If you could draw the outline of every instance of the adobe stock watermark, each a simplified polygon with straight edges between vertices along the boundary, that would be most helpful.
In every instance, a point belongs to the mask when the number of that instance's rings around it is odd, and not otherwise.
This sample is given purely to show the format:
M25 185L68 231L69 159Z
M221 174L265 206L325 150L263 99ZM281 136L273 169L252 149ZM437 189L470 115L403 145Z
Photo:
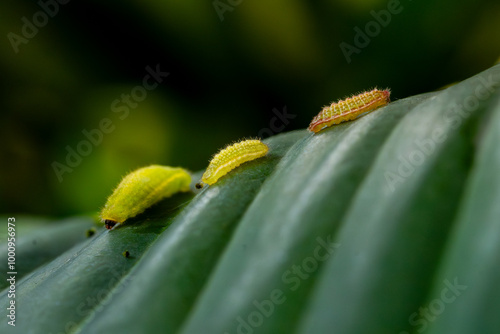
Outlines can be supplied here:
M275 117L272 117L269 123L269 128L265 128L261 129L258 133L258 138L264 138L269 137L275 134L282 132L290 122L290 120L295 118L297 115L287 112L287 107L286 104L281 111L274 107L272 111Z
M242 0L213 0L212 4L221 22L224 20L224 13L228 11L231 12L244 1Z
M385 171L384 175L388 189L393 193L398 184L403 184L416 170L420 166L426 161L426 159L434 154L437 146L448 139L448 135L443 128L437 126L433 130L429 138L415 139L414 144L415 148L408 154L404 156L399 154L398 159L399 163L396 169ZM443 115L445 122L449 123L451 129L457 129L462 123L466 119L471 115L471 113L479 107L481 101L487 100L500 83L494 79L492 75L488 75L488 80L481 76L477 78L478 84L475 89L474 94L468 96L463 99L461 104L455 104Z
M445 310L447 305L452 303L469 287L459 284L457 276L455 277L452 284L448 279L443 281L444 287L441 291L439 298L434 299L429 303L427 307L420 307L417 312L411 314L408 319L410 325L418 328L416 329L418 333L424 332L430 323L435 321ZM406 331L402 331L398 334L410 334Z
M83 129L82 132L84 139L80 140L74 147L67 145L65 148L67 152L64 163L53 161L51 165L60 183L63 181L63 174L70 173L81 164L83 158L91 154L94 148L98 146L102 143L105 134L109 134L114 131L116 127L112 119L105 117L100 120L97 127L90 130ZM112 101L110 108L113 113L118 114L118 119L123 120L129 116L131 109L135 109L142 101L146 99L148 92L154 90L170 74L167 72L162 72L158 63L155 69L147 65L145 69L147 73L143 78L142 85L138 85L132 88L129 94L122 93L119 98Z
M342 41L339 46L348 64L353 60L351 58L353 54L358 54L371 43L371 38L375 38L380 34L381 30L389 25L392 19L392 16L401 13L404 8L401 5L399 0L390 0L387 4L387 9L383 9L378 11L372 10L369 14L375 19L366 23L363 30L357 26L354 27L354 32L356 33L353 40L354 45Z
M303 281L308 279L312 273L318 270L320 263L325 261L330 258L338 247L340 247L340 243L334 243L331 235L328 235L325 241L321 236L316 238L317 245L314 250L312 255L305 258L298 264L294 264L282 274L281 280L288 288L289 292L297 291ZM270 291L268 299L258 300L256 299L252 302L254 310L245 316L237 316L235 324L236 328L234 333L239 334L253 334L255 329L263 325L265 319L271 317L277 307L286 301L286 291L277 288ZM224 334L230 334L227 330Z
M41 0L36 3L41 9L33 14L31 20L24 15L21 19L22 24L19 35L13 32L8 32L7 37L16 55L19 51L20 44L26 44L38 34L39 30L47 25L49 21L49 18L55 17L58 13L61 5L67 4L71 0Z

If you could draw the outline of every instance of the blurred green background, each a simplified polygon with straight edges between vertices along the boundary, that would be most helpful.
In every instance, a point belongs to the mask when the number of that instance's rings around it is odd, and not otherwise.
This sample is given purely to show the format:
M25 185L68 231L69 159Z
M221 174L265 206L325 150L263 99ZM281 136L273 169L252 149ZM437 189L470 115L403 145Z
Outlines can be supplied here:
M221 147L235 140L307 127L310 120L326 104L348 95L375 87L391 87L393 100L437 89L447 84L464 79L493 65L500 55L500 3L495 0L401 0L356 0L321 1L275 0L106 1L70 1L66 0L8 1L0 3L0 28L3 39L0 45L1 93L0 106L1 165L0 212L10 215L21 213L60 216L97 211L123 175L135 168L154 163L183 167L195 171L205 168L211 156ZM170 73L159 85L128 105L119 100L127 94L140 93L148 66ZM87 146L84 132L98 129L103 118L110 120L113 130L103 134L99 144ZM373 12L387 11L392 5L399 10L385 26L376 23ZM362 48L356 46L357 31L367 28L372 29ZM67 162L68 148L86 153L70 167ZM341 48L341 42L358 48L347 60ZM275 117L285 109L289 117L284 122ZM68 167L64 172L54 170L54 162ZM117 110L128 109L128 117Z

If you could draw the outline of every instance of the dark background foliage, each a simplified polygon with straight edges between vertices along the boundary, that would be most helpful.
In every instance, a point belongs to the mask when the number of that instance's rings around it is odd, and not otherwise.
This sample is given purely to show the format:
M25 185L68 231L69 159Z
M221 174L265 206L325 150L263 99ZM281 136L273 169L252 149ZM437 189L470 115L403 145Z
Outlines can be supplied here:
M184 167L194 171L204 168L212 154L228 143L239 139L304 128L323 105L348 95L375 87L391 87L393 100L433 90L468 77L493 65L500 54L500 4L494 0L419 0L401 0L398 14L391 15L389 23L379 29L359 51L346 59L340 46L344 42L355 47L356 27L364 31L367 24L375 20L372 11L386 10L394 0L284 1L246 0L194 1L71 1L58 5L57 12L38 28L37 34L16 46L12 46L12 33L23 37L23 17L33 24L34 16L40 18L41 4L54 4L56 0L24 1L3 1L0 5L0 33L4 36L0 48L1 91L0 108L0 182L0 212L54 215L58 216L98 210L113 187L125 173L140 166L157 163ZM122 119L113 110L113 102L143 83L147 66L171 73ZM114 128L73 167L58 176L54 169L54 162L67 165L68 147L75 150L86 138L83 131L93 131L104 118L111 119ZM292 117L284 123L274 118L285 109Z

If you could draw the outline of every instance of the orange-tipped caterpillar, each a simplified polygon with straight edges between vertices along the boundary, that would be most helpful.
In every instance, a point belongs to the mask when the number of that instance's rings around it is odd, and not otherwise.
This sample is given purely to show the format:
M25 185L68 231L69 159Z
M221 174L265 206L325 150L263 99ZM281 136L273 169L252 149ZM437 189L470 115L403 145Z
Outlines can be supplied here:
M373 89L373 90L356 95L337 102L323 108L319 114L313 118L308 129L313 132L316 133L326 128L339 123L355 119L363 114L374 110L390 102L390 90L383 90Z

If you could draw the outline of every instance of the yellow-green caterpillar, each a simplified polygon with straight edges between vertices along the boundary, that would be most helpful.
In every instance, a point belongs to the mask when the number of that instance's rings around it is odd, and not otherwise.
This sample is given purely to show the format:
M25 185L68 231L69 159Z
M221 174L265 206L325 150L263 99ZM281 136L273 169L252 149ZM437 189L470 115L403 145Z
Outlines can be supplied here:
M178 192L185 192L190 190L191 176L187 171L181 168L155 165L141 168L134 171L124 177L107 201L100 215L107 229L110 229L118 223L122 223L126 220L135 216L141 213L147 208L158 202L164 198L169 197Z
M265 156L269 150L268 146L259 140L244 140L226 147L214 156L202 177L202 182L196 184L196 188L201 189L204 183L211 185L215 183L221 177L225 175L238 166L243 163Z
M390 102L390 89L382 90L374 89L339 101L323 108L322 110L318 115L314 117L309 126L309 130L315 133L333 125L346 121L354 120L361 115L374 110Z

